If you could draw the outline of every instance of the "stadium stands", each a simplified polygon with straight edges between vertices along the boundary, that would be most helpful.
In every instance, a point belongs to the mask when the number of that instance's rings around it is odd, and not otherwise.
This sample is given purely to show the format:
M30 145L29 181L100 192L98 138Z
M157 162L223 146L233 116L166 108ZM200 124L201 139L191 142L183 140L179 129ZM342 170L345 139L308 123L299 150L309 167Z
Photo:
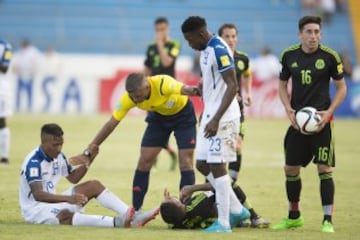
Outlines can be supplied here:
M200 15L206 17L210 29L215 32L220 24L227 22L235 22L240 30L240 43L242 49L252 55L256 55L263 46L269 46L277 55L286 46L296 42L297 21L302 13L300 7L299 0L260 0L244 1L234 0L222 1L220 6L217 0L198 1L190 0L66 0L59 1L49 0L31 1L27 0L0 0L0 20L1 36L16 45L25 37L44 50L49 45L55 46L59 51L68 52L121 54L144 54L146 46L153 37L153 20L158 16L165 16L169 18L171 27L171 36L180 40L183 44L183 54L192 55L193 51L186 45L181 34L180 25L185 18L190 15ZM354 45L348 17L346 14L336 14L331 25L324 27L324 35L323 42L338 50L352 49Z

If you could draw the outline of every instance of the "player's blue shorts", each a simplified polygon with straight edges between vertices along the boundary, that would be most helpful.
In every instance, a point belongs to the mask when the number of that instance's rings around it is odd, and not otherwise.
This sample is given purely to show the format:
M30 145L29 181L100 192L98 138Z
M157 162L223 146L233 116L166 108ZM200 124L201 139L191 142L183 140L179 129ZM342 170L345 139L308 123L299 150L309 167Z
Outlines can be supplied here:
M143 136L141 146L144 147L166 147L168 143L170 135L173 131L177 143L178 149L194 149L196 141L196 117L193 105L190 99L181 111L174 115L169 116L165 116L155 112L149 112L145 120L148 124Z

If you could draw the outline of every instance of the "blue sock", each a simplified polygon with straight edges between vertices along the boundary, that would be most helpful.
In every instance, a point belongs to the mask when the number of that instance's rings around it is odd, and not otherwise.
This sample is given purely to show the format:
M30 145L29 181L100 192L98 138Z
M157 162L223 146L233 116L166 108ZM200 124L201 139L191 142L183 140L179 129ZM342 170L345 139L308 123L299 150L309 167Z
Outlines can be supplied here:
M185 171L181 171L181 175L180 186L180 190L183 186L187 185L191 185L195 184L195 174L193 170L187 170Z
M132 204L136 211L140 209L142 207L144 199L148 189L149 181L149 172L146 172L137 170L136 169L135 174L133 181L133 191Z

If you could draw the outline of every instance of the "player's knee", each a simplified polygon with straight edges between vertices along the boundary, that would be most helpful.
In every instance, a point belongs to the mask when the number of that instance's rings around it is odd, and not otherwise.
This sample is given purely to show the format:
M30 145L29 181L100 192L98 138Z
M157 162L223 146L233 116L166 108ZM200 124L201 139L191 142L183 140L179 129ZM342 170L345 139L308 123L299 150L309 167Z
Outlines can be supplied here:
M205 176L206 176L210 173L210 169L209 168L205 163L204 161L197 161L196 164L196 169L200 172Z
M296 176L300 174L300 167L296 166L290 166L286 165L284 168L285 174L288 176Z
M68 209L63 209L65 210L61 210L56 217L59 219L59 223L65 225L72 225L72 220L74 213L69 211Z
M93 179L94 180L89 180L87 181L88 189L92 190L96 190L96 192L102 192L105 188L105 187L99 180Z
M191 158L179 158L179 166L180 170L184 171L188 170L192 170L193 168L193 162Z
M319 174L333 172L333 168L331 166L320 164L318 164L318 172Z

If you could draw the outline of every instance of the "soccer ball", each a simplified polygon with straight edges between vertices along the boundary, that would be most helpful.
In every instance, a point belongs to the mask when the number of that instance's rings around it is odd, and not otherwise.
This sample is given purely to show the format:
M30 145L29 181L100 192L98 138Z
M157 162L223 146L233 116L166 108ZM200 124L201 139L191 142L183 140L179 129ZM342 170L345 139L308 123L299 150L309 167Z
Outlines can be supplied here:
M321 120L321 116L318 114L316 109L312 107L304 107L297 112L295 118L296 116L296 122L298 125L300 129L301 133L305 134L306 135L310 135L316 133L319 127L317 124Z

